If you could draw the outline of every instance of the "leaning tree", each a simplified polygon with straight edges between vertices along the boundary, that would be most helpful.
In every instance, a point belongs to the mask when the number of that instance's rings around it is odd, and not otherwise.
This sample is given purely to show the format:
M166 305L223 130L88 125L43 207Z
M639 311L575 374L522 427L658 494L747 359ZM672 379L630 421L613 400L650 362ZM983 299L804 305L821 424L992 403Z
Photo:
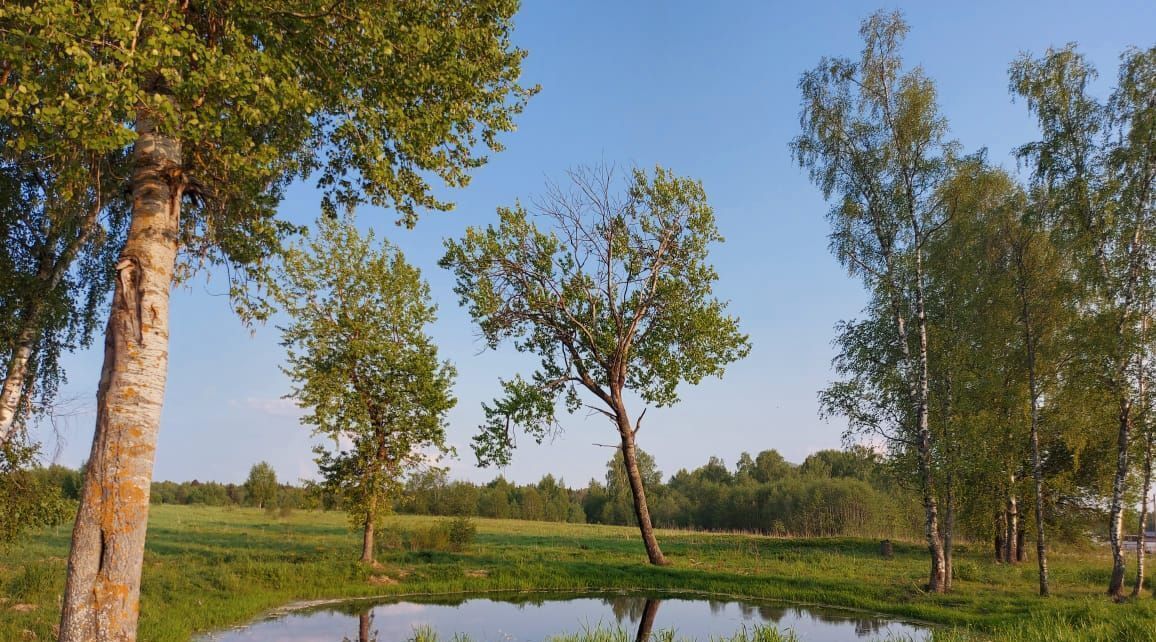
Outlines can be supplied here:
M534 202L533 215L521 205L498 209L499 225L469 229L460 241L447 240L442 266L454 271L461 303L467 306L492 350L508 339L518 351L539 356L541 366L530 376L503 380L504 396L491 405L483 404L485 420L472 444L480 464L506 464L510 458L517 428L539 441L558 427L555 408L560 396L571 413L585 406L609 419L617 434L639 526L651 564L666 564L653 531L635 444L645 410L632 419L626 395L633 394L649 405L668 406L677 402L680 382L697 383L707 375L722 376L725 366L749 353L749 341L711 289L718 276L708 261L709 246L722 240L701 184L658 167L652 174L635 168L623 187L612 167L573 169L568 187L551 184L545 195Z
M60 640L133 640L136 636L141 569L149 494L168 363L169 295L173 281L203 263L229 263L234 295L252 280L267 276L267 260L292 228L276 219L276 208L289 182L308 175L317 179L328 209L365 201L396 208L402 221L412 224L420 208L446 209L450 205L432 195L431 179L462 187L485 158L478 147L501 148L495 137L510 129L530 92L517 83L524 54L509 41L517 0L417 0L388 4L367 0L241 0L234 2L92 0L81 9L69 0L25 0L0 4L0 114L7 147L26 148L43 142L21 126L32 121L86 156L125 158L110 174L124 176L130 212L126 241L115 263L115 286L105 340L105 359L97 396L96 429L72 543L60 631ZM268 311L259 306L246 308L255 315Z

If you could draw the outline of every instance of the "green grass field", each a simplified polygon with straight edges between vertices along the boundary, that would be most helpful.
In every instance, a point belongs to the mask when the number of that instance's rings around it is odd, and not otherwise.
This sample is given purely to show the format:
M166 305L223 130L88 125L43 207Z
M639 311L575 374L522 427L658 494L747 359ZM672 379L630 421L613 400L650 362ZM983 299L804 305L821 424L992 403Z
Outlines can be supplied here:
M935 639L1050 640L1156 640L1156 602L1148 591L1142 599L1115 605L1102 596L1110 568L1107 551L1055 551L1051 557L1053 598L1037 598L1034 561L1010 568L988 560L987 547L965 549L957 554L955 590L949 595L927 595L920 590L928 563L920 545L897 543L893 560L880 559L876 541L857 539L785 539L735 534L660 531L660 540L673 565L661 568L647 566L637 531L631 528L479 519L476 543L462 553L384 550L377 570L356 562L360 541L343 514L299 511L280 518L255 509L154 506L151 513L142 589L141 641L186 641L193 634L245 622L266 611L299 600L415 593L616 589L677 590L857 608L943 625ZM64 581L69 529L61 526L0 554L0 640L52 640ZM437 518L390 517L391 528L402 531L426 528Z

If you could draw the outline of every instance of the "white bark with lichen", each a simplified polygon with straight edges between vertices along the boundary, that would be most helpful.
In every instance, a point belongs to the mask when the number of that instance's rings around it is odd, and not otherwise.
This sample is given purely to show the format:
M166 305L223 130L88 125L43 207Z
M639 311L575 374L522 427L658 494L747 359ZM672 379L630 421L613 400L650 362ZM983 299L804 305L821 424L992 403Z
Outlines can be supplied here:
M169 300L178 243L177 236L183 187L180 174L181 152L180 142L153 131L147 121L139 122L132 182L132 218L126 244L119 260L113 302L106 331L104 364L99 384L96 429L74 530L59 635L60 642L130 642L136 639L141 574L153 466L167 374L169 327Z

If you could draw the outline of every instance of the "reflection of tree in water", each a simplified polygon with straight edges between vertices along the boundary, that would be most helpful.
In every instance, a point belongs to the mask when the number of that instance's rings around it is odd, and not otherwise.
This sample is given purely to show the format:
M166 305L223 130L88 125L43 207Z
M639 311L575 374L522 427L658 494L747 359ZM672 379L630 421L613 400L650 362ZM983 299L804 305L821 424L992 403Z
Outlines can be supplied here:
M758 605L757 611L761 619L765 622L778 624L789 613L797 619L809 619L827 624L833 624L852 623L857 637L874 637L886 628L888 623L878 619L862 617L850 617L846 614L806 609L776 605ZM754 609L749 605L740 603L740 607L744 616L749 617Z
M342 642L377 642L378 636L377 631L371 631L373 617L372 614L372 607L368 607L358 613L359 625L359 631L356 640L346 637L342 637Z
M661 600L632 596L615 596L607 598L603 598L603 602L609 606L617 622L621 625L628 621L630 623L638 623L636 634L636 642L644 642L650 639Z
M359 616L359 642L371 642L370 635L370 628L372 620L372 616L370 611L364 611ZM376 640L376 635L374 635L374 640Z
M764 621L778 623L786 614L788 609L780 605L761 605L757 608L759 615Z
M631 623L637 622L642 616L644 612L647 600L646 598L634 596L615 596L602 599L605 604L609 605L616 620L619 624L623 624L627 620Z
M853 620L857 637L877 637L880 632L885 628L885 624L877 620L859 619Z
M661 600L653 599L646 599L641 619L636 634L635 642L648 642L650 638L654 623Z

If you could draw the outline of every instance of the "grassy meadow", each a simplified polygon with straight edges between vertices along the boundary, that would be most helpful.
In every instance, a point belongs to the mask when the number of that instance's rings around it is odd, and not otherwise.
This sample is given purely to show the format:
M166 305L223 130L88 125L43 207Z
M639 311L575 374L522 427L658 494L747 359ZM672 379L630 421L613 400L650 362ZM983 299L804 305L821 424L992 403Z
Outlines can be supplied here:
M152 507L142 586L140 639L149 642L183 642L195 633L241 624L269 610L300 600L428 593L500 591L629 589L690 591L719 596L741 596L862 609L940 625L935 640L1156 640L1156 602L1148 590L1142 599L1115 605L1102 596L1110 568L1107 550L1056 550L1051 557L1053 598L1037 598L1034 560L1010 568L990 561L987 546L964 547L957 555L955 591L946 595L926 595L919 587L926 579L926 551L916 543L896 543L894 559L882 560L875 540L843 538L788 539L738 534L660 531L660 541L673 565L661 568L648 566L636 529L626 527L477 519L477 540L464 552L413 550L393 544L446 518L391 516L376 569L357 562L360 540L343 513L302 511L280 516L256 509L158 505ZM69 528L60 526L0 553L0 640L52 640L65 573Z

